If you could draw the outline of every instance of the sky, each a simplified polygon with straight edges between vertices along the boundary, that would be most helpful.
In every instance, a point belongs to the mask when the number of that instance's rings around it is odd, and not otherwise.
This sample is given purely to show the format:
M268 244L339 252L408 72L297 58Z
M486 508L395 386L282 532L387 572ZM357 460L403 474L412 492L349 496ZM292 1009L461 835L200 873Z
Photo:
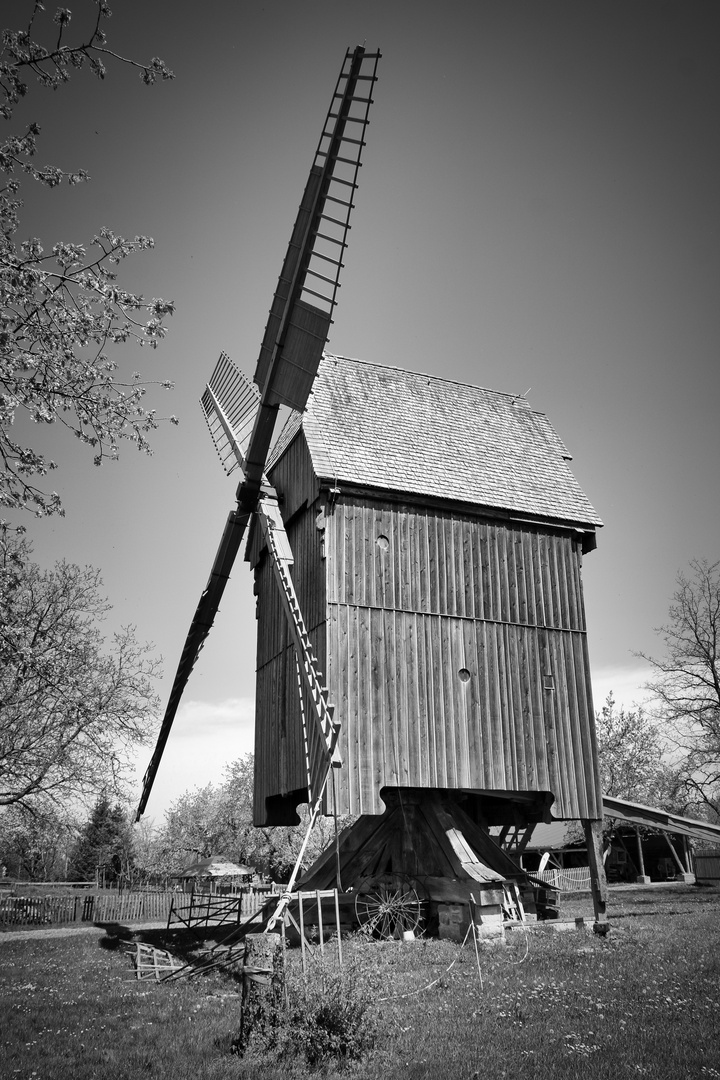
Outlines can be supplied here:
M21 234L39 236L48 249L56 240L88 241L104 224L127 236L151 234L157 247L126 262L121 285L177 303L168 337L156 352L125 347L118 357L125 371L175 381L174 391L152 390L150 405L181 420L156 432L150 459L128 447L117 462L94 469L91 455L56 427L31 432L59 461L53 479L67 516L26 521L41 565L63 558L100 567L114 614L106 629L131 623L164 659L165 676L159 689L164 708L186 633L234 499L236 477L224 477L197 402L221 350L251 377L290 231L346 48L359 44L382 53L339 301L328 345L331 351L527 396L533 408L546 413L573 455L573 471L605 523L583 569L596 708L611 690L627 707L643 699L648 667L634 654L662 652L655 629L664 622L677 575L693 557L720 558L718 476L720 179L718 33L720 8L708 2L529 0L243 2L239 0L113 0L109 47L132 58L163 57L177 78L147 89L127 66L110 63L103 83L83 73L55 93L32 87L16 118L41 123L40 161L90 172L90 184L46 192L25 184ZM220 780L224 764L252 749L255 617L250 568L238 560L215 625L192 675L146 813L155 822L185 790ZM21 25L31 0L5 0L3 25ZM90 0L72 3L74 26L88 25ZM152 748L137 758L141 776Z

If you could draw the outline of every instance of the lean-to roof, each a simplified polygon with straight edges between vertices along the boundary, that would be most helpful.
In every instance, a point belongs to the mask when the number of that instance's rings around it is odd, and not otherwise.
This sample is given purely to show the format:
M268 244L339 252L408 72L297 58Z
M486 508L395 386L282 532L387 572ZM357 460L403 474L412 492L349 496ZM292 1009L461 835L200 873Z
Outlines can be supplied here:
M337 482L437 498L591 526L603 524L569 469L570 455L545 415L532 409L525 398L431 376L328 354L324 355L304 414L291 417L267 464L269 470L302 427L317 477Z

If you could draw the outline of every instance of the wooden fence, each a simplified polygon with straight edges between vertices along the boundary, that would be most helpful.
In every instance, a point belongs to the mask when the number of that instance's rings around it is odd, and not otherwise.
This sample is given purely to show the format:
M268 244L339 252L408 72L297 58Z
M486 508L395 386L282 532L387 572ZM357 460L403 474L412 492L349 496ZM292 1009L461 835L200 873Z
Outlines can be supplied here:
M696 854L694 858L695 864L695 872L697 880L706 882L720 880L720 854Z
M162 893L134 892L117 893L111 892L97 894L84 892L71 896L7 896L0 898L0 925L53 925L83 922L110 922L163 921L167 918L173 896L172 892Z
M178 892L116 892L112 891L93 893L82 891L74 895L56 896L9 895L0 897L0 925L52 925L88 922L162 922L168 919L173 901L177 910L191 904L191 896ZM235 908L240 905L239 918L245 918L260 908L269 895L282 891L283 886L265 885L246 887L239 896L228 898ZM196 908L205 902L204 894L195 894L194 903ZM214 895L211 902L222 900Z

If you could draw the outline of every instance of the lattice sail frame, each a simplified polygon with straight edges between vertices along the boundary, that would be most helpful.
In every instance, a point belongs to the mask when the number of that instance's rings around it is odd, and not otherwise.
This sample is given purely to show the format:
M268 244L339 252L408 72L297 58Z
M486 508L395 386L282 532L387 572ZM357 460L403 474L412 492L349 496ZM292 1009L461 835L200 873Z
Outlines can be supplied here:
M328 335L337 296L357 180L380 53L367 53L361 47L347 52L330 105L293 231L268 318L254 377L266 406L283 404L298 410L304 409Z
M251 516L257 512L263 486L269 492L264 471L280 404L304 410L327 339L337 295L359 167L380 53L368 53L360 46L346 53L302 199L273 300L254 377L258 394L223 353L202 398L203 412L225 471L229 474L239 465L244 475L237 492L237 507L228 517L210 575L190 625L152 758L145 773L136 819L143 815L185 686L216 615L232 567ZM307 732L309 790L312 794L312 821L317 816L329 773L328 760L335 758L331 712L325 696L319 728L312 724ZM319 734L316 743L321 752L314 754L310 747ZM297 660L303 666L302 647Z
M380 53L363 53L350 97L345 96L349 81L353 76L354 53L348 50L314 159L313 171L321 172L327 161L331 161L331 170L325 179L324 200L331 205L332 214L323 209L319 216L312 249L300 298L331 315L336 303L342 259L347 243L350 215L354 206L353 197L358 185L358 176L369 118L369 112ZM337 121L343 122L339 131Z

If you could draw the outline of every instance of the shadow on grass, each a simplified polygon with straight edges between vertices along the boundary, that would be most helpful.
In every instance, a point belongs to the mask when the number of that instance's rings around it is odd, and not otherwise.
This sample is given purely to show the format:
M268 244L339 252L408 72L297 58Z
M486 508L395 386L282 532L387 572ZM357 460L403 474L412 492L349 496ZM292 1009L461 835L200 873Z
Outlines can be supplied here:
M105 934L99 941L99 948L110 951L122 948L127 951L131 950L138 942L170 953L190 969L188 974L202 971L213 967L211 949L218 941L219 935L214 930L179 928L140 928L118 922L95 922L98 928L104 930Z

